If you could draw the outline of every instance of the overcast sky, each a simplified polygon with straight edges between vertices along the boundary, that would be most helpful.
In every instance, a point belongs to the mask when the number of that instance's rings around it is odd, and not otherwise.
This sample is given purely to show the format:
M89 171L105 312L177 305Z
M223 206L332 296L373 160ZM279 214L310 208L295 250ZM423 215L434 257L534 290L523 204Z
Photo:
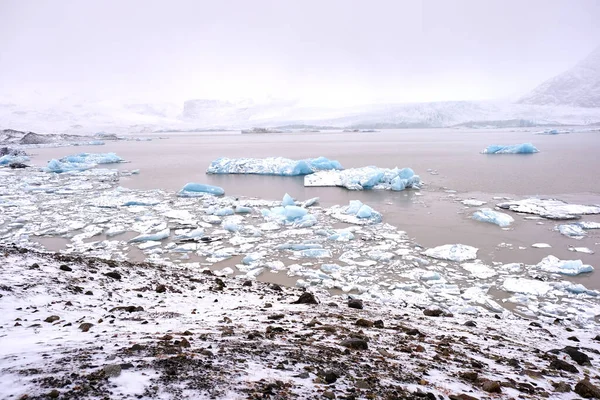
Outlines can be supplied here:
M376 102L409 102L506 98L523 94L543 81L575 64L600 44L600 0L363 0L168 0L161 1L143 0L0 0L0 95L18 95L26 97L36 92L45 99L67 95L94 98L180 101L191 98L235 99L243 97L301 99L303 104L342 105Z

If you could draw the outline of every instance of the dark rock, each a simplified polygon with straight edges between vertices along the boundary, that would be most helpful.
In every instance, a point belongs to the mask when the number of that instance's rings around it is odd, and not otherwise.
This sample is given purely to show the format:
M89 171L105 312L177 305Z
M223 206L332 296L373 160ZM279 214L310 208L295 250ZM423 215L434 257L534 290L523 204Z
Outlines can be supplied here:
M371 321L364 319L358 319L355 323L355 325L361 327L370 328L374 326L374 323Z
M285 315L283 314L276 314L266 317L270 320L279 320L285 318Z
M600 341L600 334L598 335L596 335L593 339L593 340L598 341Z
M322 396L328 399L336 399L336 394L331 391L326 391L324 392L323 392Z
M591 366L591 363L589 358L587 355L576 348L571 346L566 346L562 351L566 353L576 362L580 365L584 365Z
M349 308L359 309L363 309L363 304L362 300L358 299L350 299L347 304Z
M72 271L72 268L66 265L62 265L58 268L63 271L70 272Z
M568 337L567 339L572 341L579 342L581 341L576 337L574 336L570 336L572 337Z
M335 383L337 380L339 376L337 373L331 370L327 370L329 371L325 371L325 372L323 375L324 380L329 384Z
M449 398L451 400L478 400L478 398L469 395L462 393L464 394L456 395L450 395Z
M550 368L554 369L568 372L577 373L579 372L577 368L571 364L558 358L553 360L550 364Z
M572 389L570 385L565 382L552 382L552 386L554 387L554 391L557 392L562 393L566 393L572 391Z
M105 276L112 278L116 280L121 280L121 274L116 271L112 271L105 274Z
M87 332L91 329L90 328L94 326L92 323L82 323L81 325L80 323L79 329L83 332Z
M574 391L579 395L584 398L600 398L600 388L594 385L589 381L589 380L585 379L578 382L575 387Z
M140 344L133 344L129 349L129 350L134 351L140 351L144 349L144 346Z
M94 294L93 293L92 291L87 291L83 294L86 295L90 296Z
M416 336L414 335L424 336L418 329L414 328L404 331L407 335Z
M305 292L294 302L291 303L294 304L318 304L317 300L313 294L309 292Z
M283 290L280 285L275 284L271 284L270 286L269 284L269 288L272 290L280 292L283 292Z
M118 306L120 307L116 307L109 310L109 312L120 311L125 311L130 313L133 312L139 312L144 311L143 307L139 306Z
M190 342L185 338L184 338L179 342L179 346L185 348L190 348L191 346Z
M28 168L29 166L23 163L17 162L13 162L9 164L9 167L12 169L17 169Z
M374 327L380 329L384 329L384 322L381 320L377 320L375 321L374 322Z
M54 399L59 397L60 396L60 392L58 390L54 389L48 393L48 397Z
M371 389L371 385L367 382L363 380L356 380L355 385L357 388L366 390Z
M502 393L500 382L496 381L486 380L488 381L483 382L482 387L483 390L489 393Z
M542 328L542 325L539 323L534 321L532 322L528 325L535 327Z
M215 282L218 287L226 287L225 283L224 282L221 278L217 278L216 277Z
M469 327L475 327L478 325L473 321L467 321L462 325Z
M131 363L124 363L120 364L120 366L122 370L126 370L134 368L134 365Z
M162 284L158 284L160 285L157 285L155 290L157 294L158 293L162 293L166 292L167 289L165 285Z
M366 350L368 349L368 345L366 341L362 339L355 338L351 338L349 339L344 340L339 344L342 346L355 350Z
M264 308L271 308L273 307L272 303L265 303L264 306Z
M52 323L56 321L60 320L60 317L55 315L54 315L47 317L43 322Z
M250 287L252 286L252 282L251 280L248 280L244 281L244 282L242 286L246 287Z
M430 308L423 310L423 314L426 316L438 317L442 315L444 312L440 309L428 309Z
M327 306L332 307L339 307L339 305L338 304L334 302L329 302L331 303L327 303Z
M310 377L309 373L305 371L299 374L294 376L295 377L303 379L306 379Z
M103 371L105 376L108 377L118 377L121 373L122 368L120 364L110 364L112 365L107 365L103 367Z
M468 381L472 382L476 382L479 376L477 372L473 371L467 371L469 372L464 372L460 374L460 377Z

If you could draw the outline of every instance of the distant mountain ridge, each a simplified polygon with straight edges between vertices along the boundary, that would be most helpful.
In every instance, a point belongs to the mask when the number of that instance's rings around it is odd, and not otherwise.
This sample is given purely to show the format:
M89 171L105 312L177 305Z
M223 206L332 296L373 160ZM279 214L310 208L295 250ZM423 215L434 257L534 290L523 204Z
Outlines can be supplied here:
M600 108L600 45L587 57L572 68L550 79L543 83L531 92L519 100L519 103L525 104L544 105L563 105L575 107L596 108Z

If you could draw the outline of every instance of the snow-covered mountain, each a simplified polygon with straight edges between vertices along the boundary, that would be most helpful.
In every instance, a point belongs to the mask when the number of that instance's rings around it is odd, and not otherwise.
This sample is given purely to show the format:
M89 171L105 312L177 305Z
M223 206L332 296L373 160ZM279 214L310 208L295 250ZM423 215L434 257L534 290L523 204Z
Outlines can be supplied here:
M564 105L577 107L596 108L600 108L600 46L597 49L571 69L543 83L527 95L520 99L520 103L540 105Z

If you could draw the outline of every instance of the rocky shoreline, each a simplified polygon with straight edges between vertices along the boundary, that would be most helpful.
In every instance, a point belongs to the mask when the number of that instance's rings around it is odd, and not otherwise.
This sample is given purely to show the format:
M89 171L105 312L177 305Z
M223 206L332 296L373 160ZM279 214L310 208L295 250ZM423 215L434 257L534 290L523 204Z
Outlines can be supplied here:
M8 399L155 399L213 398L244 399L334 398L341 399L422 399L549 398L600 397L597 362L600 352L600 337L590 329L581 329L567 320L556 320L550 324L506 314L476 317L452 316L439 309L366 302L346 296L332 296L323 291L312 292L248 280L217 277L207 270L191 269L185 266L121 262L54 253L39 253L16 247L0 247L3 268L0 274L0 397Z

